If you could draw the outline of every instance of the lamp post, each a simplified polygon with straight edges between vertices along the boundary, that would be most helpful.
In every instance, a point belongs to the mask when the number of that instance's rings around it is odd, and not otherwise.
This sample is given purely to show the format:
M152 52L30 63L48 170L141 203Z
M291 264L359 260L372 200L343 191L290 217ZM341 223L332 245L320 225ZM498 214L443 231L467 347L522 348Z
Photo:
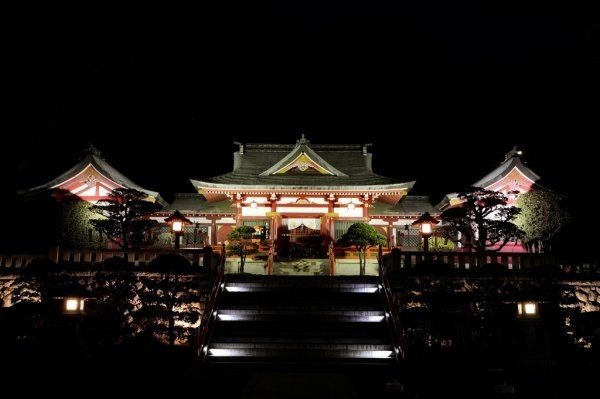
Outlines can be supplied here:
M167 218L165 218L165 222L171 225L171 229L175 236L175 248L177 251L180 247L180 237L184 234L184 225L190 225L193 223L177 210L175 210L172 215Z
M52 296L53 301L57 301L57 305L60 304L61 312L60 325L65 328L65 333L70 332L65 336L66 342L72 340L76 345L81 354L89 354L85 337L81 330L85 327L86 313L85 308L88 303L94 299L86 289L78 286L73 286L62 289L60 289L57 296ZM74 335L70 334L72 330Z
M64 314L80 314L84 313L84 308L85 298L72 296L70 297L64 297Z
M519 302L517 303L517 307L518 317L536 317L538 312L538 303L534 301L527 301L525 302Z
M430 212L424 212L415 222L411 223L414 225L418 225L420 230L421 235L423 238L423 251L428 253L429 248L428 241L433 232L433 226L439 222L428 213Z

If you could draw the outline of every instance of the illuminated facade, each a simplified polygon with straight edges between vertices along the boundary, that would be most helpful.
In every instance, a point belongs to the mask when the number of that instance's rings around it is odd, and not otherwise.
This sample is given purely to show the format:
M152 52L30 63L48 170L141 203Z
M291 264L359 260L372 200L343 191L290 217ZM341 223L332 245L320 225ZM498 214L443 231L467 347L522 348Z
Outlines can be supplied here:
M528 167L522 157L522 152L515 147L510 152L506 154L504 161L496 168L482 178L470 185L492 191L501 192L508 198L508 205L514 205L519 195L525 193L534 188L541 187L538 182L540 181L540 177ZM450 193L435 207L442 211L447 208L461 203L456 193Z
M250 225L261 231L263 238L268 238L281 245L287 240L296 240L295 236L318 235L326 241L337 239L353 222L362 221L370 223L388 238L390 245L396 245L396 231L423 212L432 209L427 197L414 197L407 200L407 195L415 182L404 182L376 174L372 169L372 155L368 150L369 145L335 144L314 145L303 137L294 144L239 144L239 149L234 154L233 170L229 173L201 180L190 179L198 195L178 195L169 210L178 209L198 224L209 226L208 233L211 245L225 241L227 235L235 226ZM403 202L414 204L412 208L398 205Z
M169 204L158 193L139 186L109 165L95 148L90 147L82 160L69 170L46 184L22 191L21 195L32 196L50 192L59 200L78 199L94 202L105 197L114 188L133 188L148 194L148 199L159 202L164 208L152 217L161 223L175 211L179 211L193 223L185 228L180 248L190 248L221 244L235 227L245 225L255 227L257 237L282 248L308 237L320 240L321 251L326 251L329 243L340 237L352 223L359 221L369 223L387 237L389 247L415 248L420 241L419 233L412 223L426 211L437 218L445 208L458 204L456 194L449 194L434 207L427 196L409 196L415 181L406 182L377 174L372 167L372 155L369 151L370 144L313 144L303 136L293 144L251 143L236 143L238 148L233 155L233 167L230 173L201 179L189 179L195 192L175 194L173 202ZM534 187L539 177L527 167L521 158L521 153L514 148L499 166L472 185L502 191L512 199Z

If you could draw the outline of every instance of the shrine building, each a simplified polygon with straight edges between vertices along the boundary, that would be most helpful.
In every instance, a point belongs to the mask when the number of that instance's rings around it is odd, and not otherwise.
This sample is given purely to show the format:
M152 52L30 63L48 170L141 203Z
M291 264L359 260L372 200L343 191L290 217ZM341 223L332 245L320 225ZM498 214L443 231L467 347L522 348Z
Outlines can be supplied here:
M165 220L177 210L193 223L186 228L180 248L198 248L225 243L230 232L238 226L247 225L255 228L257 238L267 240L283 251L306 239L320 240L319 247L325 252L329 244L341 237L354 222L367 222L387 238L388 246L414 249L420 241L419 233L412 223L426 212L438 218L443 210L460 202L456 193L450 193L438 204L432 205L428 196L408 195L416 181L404 181L380 175L373 170L372 154L369 150L370 144L314 144L303 136L293 144L255 143L235 143L238 147L234 153L231 172L216 176L190 179L194 192L176 193L171 204L164 200L159 193L140 186L115 169L101 157L100 152L91 145L85 157L72 168L49 182L19 192L25 197L52 195L58 200L78 199L91 202L104 198L114 188L132 188L146 193L149 200L159 203L164 207L152 217L166 229ZM540 177L528 168L515 146L499 166L471 185L503 192L513 201L521 194L536 186Z

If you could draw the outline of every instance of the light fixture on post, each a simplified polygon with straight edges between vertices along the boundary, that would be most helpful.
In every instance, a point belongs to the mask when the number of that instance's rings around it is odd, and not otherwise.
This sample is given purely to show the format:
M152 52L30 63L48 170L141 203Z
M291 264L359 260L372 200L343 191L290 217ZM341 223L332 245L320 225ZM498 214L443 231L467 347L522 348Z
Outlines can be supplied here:
M171 229L175 236L175 249L180 249L180 237L184 234L184 225L191 225L192 221L188 219L182 214L177 210L175 210L172 215L164 219L167 223L171 225Z
M430 212L425 212L414 222L411 224L419 226L420 232L423 239L423 251L427 252L429 249L428 241L433 232L433 226L437 225L439 222L428 213Z
M523 302L518 302L517 305L517 312L519 317L536 317L538 312L538 303L534 301L525 301Z
M80 314L84 312L84 308L85 298L81 297L65 297L64 300L64 312L67 314Z
M62 302L62 313L66 315L81 315L81 316L85 314L85 302L89 299L91 299L90 294L87 290L77 287L69 287L59 293L58 296L51 297Z

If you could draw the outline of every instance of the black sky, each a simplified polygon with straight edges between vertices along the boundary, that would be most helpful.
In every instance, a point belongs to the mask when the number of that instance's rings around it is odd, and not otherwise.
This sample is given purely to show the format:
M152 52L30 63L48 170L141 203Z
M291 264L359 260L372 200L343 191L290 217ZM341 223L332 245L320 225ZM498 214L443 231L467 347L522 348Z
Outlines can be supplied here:
M551 4L526 5L509 2L421 2L407 5L396 2L286 2L260 7L223 6L218 10L197 6L186 8L92 8L31 10L15 14L9 31L10 81L17 87L8 112L15 121L3 136L9 150L3 160L10 185L21 188L46 182L72 166L91 142L111 164L138 184L165 194L194 191L189 179L230 172L235 141L294 143L302 133L313 143L373 143L375 172L417 182L411 194L429 195L435 203L446 193L462 189L498 165L515 144L525 151L525 160L549 187L571 196L581 195L581 187L589 187L596 168L596 135L598 127L598 72L600 45L597 15L591 7L552 8Z

